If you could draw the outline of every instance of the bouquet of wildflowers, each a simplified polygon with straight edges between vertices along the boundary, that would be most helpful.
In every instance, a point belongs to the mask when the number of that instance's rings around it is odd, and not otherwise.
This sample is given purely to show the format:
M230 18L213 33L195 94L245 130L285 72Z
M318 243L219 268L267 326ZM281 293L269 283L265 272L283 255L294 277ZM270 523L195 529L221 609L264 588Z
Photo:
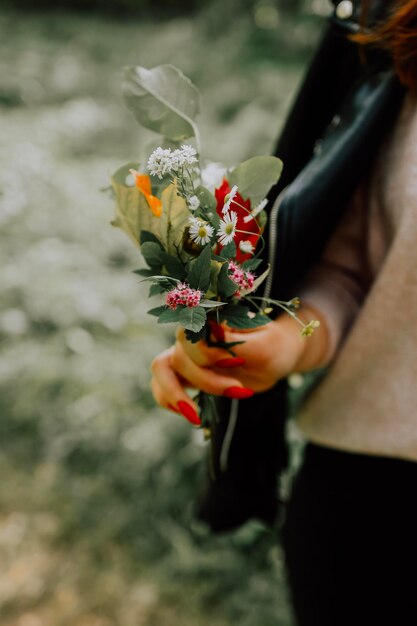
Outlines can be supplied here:
M269 268L258 275L257 270L262 263L263 235L267 218L265 210L267 193L280 177L282 163L278 158L270 156L256 156L229 170L216 163L202 163L198 130L194 121L199 109L198 90L175 66L163 65L150 70L140 67L126 68L123 88L127 105L141 124L163 135L159 146L146 156L143 163L127 163L112 176L112 185L116 200L116 217L112 225L122 228L138 246L148 267L135 271L150 283L149 296L159 298L160 303L148 311L161 324L174 323L184 327L187 340L192 342L205 341L227 350L233 355L234 344L224 342L222 324L237 329L254 329L270 322L268 315L276 305L300 322L303 336L311 334L317 325L315 321L305 324L297 317L298 299L283 302L256 296L255 292L267 276ZM198 399L203 427L209 428L215 413L213 398L200 392ZM184 143L191 138L195 144Z

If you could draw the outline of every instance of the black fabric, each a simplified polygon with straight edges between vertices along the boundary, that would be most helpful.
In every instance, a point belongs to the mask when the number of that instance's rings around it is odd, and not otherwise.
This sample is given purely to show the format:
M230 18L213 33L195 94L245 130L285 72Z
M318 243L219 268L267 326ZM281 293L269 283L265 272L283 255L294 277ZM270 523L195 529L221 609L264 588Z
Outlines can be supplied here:
M283 541L290 585L298 626L342 626L405 625L417 623L416 571L417 553L417 509L414 498L417 486L417 463L387 458L352 454L310 445L306 449L305 461L295 481L283 530Z
M392 126L402 101L404 90L391 70L387 56L376 51L370 55L365 65L361 62L356 45L346 38L346 33L332 17L308 69L278 142L276 153L284 162L283 176L269 194L270 208L281 191L285 194L278 214L276 247L271 251L269 235L273 225L269 219L266 235L265 263L272 261L272 298L287 299L296 295L297 284L320 255L355 189L373 158L382 139ZM285 439L285 418L287 411L287 385L281 380L273 389L238 403L238 416L231 443L227 469L220 467L219 459L224 445L224 437L230 423L231 401L221 399L218 406L218 419L213 428L213 438L209 453L209 472L199 500L197 515L215 531L230 530L253 516L271 524L278 508L279 473L286 467L288 456Z

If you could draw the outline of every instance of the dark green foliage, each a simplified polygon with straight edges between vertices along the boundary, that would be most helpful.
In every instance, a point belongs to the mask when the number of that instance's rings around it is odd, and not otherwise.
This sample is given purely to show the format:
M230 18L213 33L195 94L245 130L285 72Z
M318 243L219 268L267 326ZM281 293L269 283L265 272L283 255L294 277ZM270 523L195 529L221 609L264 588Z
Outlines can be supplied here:
M191 331L196 333L203 329L207 318L206 312L203 307L198 306L196 307L189 307L183 308L180 312L179 319L179 323L185 328Z
M238 329L248 329L260 327L271 321L269 317L260 313L257 313L253 316L249 316L249 307L242 305L235 305L231 304L221 309L219 314L222 321L226 321L231 327Z
M233 296L238 289L238 285L233 281L229 278L228 269L228 263L224 263L221 268L218 277L218 288L219 294L223 297L227 298Z
M211 250L210 245L207 245L202 251L198 257L190 263L190 268L187 279L188 284L194 289L201 290L204 294L210 286L210 272Z

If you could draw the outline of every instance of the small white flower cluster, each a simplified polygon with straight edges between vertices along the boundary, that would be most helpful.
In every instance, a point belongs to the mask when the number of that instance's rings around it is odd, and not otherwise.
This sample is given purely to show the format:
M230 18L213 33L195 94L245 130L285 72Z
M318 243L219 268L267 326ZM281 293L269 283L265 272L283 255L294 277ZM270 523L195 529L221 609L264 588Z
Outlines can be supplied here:
M196 195L194 195L192 196L187 198L188 204L189 207L191 211L195 211L199 208L200 204L200 201Z
M176 172L185 166L190 166L197 162L197 154L195 149L190 145L183 144L180 149L166 149L159 147L151 154L148 160L147 167L151 175L156 176L161 180L164 175Z

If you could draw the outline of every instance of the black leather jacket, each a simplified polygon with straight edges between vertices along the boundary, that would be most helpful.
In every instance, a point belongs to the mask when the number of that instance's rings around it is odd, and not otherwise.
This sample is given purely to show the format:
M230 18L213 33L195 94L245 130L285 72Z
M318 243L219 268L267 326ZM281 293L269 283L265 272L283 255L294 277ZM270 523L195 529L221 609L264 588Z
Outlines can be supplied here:
M269 233L267 251L272 270L266 287L273 298L287 299L296 295L297 284L320 255L355 189L372 161L381 139L393 124L402 101L404 90L392 69L390 58L379 49L367 53L366 63L361 59L357 45L349 40L348 35L358 31L361 1L352 2L334 3L334 10L296 98L276 147L276 153L284 162L283 174L278 184L269 194L271 211L268 223ZM287 465L287 447L285 442L286 382L282 381L272 389L242 402L219 400L219 421L213 433L209 454L210 468L199 500L198 515L216 531L232 529L253 516L271 524L276 516L278 501L277 492L279 472ZM382 19L389 6L389 1L373 1L369 17L370 21Z

